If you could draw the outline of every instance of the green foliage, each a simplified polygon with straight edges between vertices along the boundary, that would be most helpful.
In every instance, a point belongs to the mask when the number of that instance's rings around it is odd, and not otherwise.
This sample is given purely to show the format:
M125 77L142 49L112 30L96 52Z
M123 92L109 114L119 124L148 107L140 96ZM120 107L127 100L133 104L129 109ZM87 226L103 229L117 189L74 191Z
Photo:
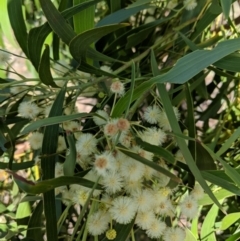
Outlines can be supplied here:
M93 235L95 240L138 240L145 235L147 240L171 240L171 232L185 240L239 240L239 204L238 199L240 194L239 137L240 106L239 101L239 25L233 14L236 1L152 0L121 1L117 0L102 1L98 0L52 1L48 0L24 1L5 0L0 3L1 9L6 9L0 22L0 75L0 156L1 198L0 209L1 215L0 240L18 239L41 241L45 234L48 240L90 240ZM178 229L184 215L192 227ZM23 73L15 64L20 59L27 70ZM144 220L141 213L152 213L152 219ZM27 146L25 151L15 152L22 143ZM8 44L20 46L21 52L11 49ZM124 214L119 207L123 202L127 203ZM227 21L218 24L222 15ZM144 206L145 191L148 205ZM198 214L196 205L200 205ZM3 198L7 192L8 199Z

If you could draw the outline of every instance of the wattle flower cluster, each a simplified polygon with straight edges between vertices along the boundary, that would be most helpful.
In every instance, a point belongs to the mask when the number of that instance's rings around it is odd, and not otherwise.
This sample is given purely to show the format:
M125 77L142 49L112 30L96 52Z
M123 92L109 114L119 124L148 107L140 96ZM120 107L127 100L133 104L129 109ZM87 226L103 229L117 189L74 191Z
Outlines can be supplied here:
M82 133L76 136L76 144L77 156L76 163L81 166L84 170L90 170L84 178L96 182L99 178L99 183L103 186L103 190L94 190L91 204L95 203L93 213L88 217L87 224L88 232L94 236L105 234L109 240L114 239L118 234L114 228L115 224L128 224L134 221L135 226L145 231L150 238L161 238L167 240L184 240L185 236L185 231L180 222L179 210L181 211L181 215L189 219L195 218L198 214L198 207L197 200L203 197L203 191L199 185L196 185L192 192L183 199L176 199L175 194L178 190L177 186L173 189L169 186L170 178L148 166L126 155L121 151L123 146L132 152L150 161L155 163L169 171L169 169L162 159L145 150L140 146L136 144L136 137L150 144L157 146L162 146L170 138L165 131L171 131L165 112L156 106L149 106L145 111L142 119L156 126L152 127L144 127L137 129L138 126L124 118L117 118L113 119L109 117L108 113L103 110L97 111L93 119L96 125L98 125L100 130L96 135L89 133ZM76 203L83 206L86 202L92 189L75 185L71 185L69 189L63 187L58 189L58 193L61 192L64 203L68 204L69 202ZM57 164L56 169L56 176L63 176L63 169L62 164ZM165 220L168 216L175 224L171 227L167 227ZM178 110L174 107L176 117L179 118ZM31 145L34 146L31 142L32 136L29 140Z
M96 236L105 234L108 240L113 240L119 235L114 227L119 224L124 225L133 224L135 228L144 230L148 237L155 239L161 238L162 240L183 241L186 235L184 226L181 222L181 216L190 220L198 216L198 206L197 202L204 194L200 186L196 184L193 190L188 193L187 188L180 187L169 177L151 167L152 162L174 176L174 170L169 168L163 159L145 148L143 143L165 148L170 143L176 144L171 134L172 129L164 109L157 103L143 109L139 116L138 121L129 121L126 117L112 118L109 111L97 110L92 117L97 131L89 132L83 131L79 120L65 122L61 124L61 132L73 133L75 138L76 158L76 165L87 172L84 178L93 182L97 182L102 186L102 190L95 189L91 197L89 214L85 224L89 234ZM71 185L68 187L64 186L56 189L56 195L61 194L63 203L67 205L76 204L84 206L90 195L92 190L89 188L77 185ZM44 108L34 102L24 101L19 106L18 113L23 117L30 119L42 118L48 115L51 105ZM42 132L33 132L28 138L31 148L40 155L43 138ZM115 97L115 101L125 93L124 83L115 78L110 87L110 91ZM65 155L67 147L64 136L59 135L57 153ZM57 162L55 169L55 178L64 175L63 163ZM77 112L73 105L64 109L64 114L68 115ZM176 155L176 159L185 162L179 150ZM181 119L177 108L173 107L176 119ZM171 220L171 225L167 225L166 219ZM39 164L39 158L36 156L36 164ZM103 71L111 71L108 67Z

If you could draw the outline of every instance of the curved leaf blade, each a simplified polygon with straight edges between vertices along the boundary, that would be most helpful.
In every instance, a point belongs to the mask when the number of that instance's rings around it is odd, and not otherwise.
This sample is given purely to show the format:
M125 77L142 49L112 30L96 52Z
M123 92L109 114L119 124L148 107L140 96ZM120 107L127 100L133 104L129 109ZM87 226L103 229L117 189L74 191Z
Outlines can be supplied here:
M38 71L40 61L41 57L41 53L44 42L47 36L51 33L51 29L49 25L46 22L45 24L39 27L33 28L29 31L28 40L28 45L29 57L36 70Z
M42 223L42 219L40 217L42 216L43 210L43 203L41 200L37 205L33 212L31 217L30 218L28 223L27 238L31 238L36 241L43 241L43 237L41 228L40 228Z
M181 180L176 176L164 168L153 162L146 159L131 151L127 149L123 146L119 144L118 143L119 151L120 151L126 155L148 166L152 168L157 171L158 171L172 179L172 181L179 183L181 183Z
M59 88L54 81L50 70L50 56L49 58L50 53L49 46L47 45L45 45L45 49L42 56L39 66L39 71L38 69L40 80L46 85L48 85L55 88Z
M17 163L12 163L11 171L12 170L20 170L30 168L34 166L35 164L35 162L33 161L27 161L29 162ZM0 169L5 169L9 168L9 164L7 163L0 162Z
M225 230L227 229L233 224L240 219L240 212L234 212L236 213L231 213L227 215L223 218L222 223L220 228L221 230Z
M44 42L46 38L51 32L52 30L47 21L46 23L39 27L33 28L30 30L28 38L28 45L29 57L33 64L36 70L38 70L41 54L42 49ZM97 0L95 1L90 1L79 4L65 10L61 12L61 16L62 15L64 19L68 19L72 17L74 15L78 13L88 7L100 1L101 0Z
M71 55L78 61L80 61L82 57L85 57L87 52L88 47L93 43L100 39L102 37L123 27L129 26L127 25L129 24L114 24L116 25L111 25L95 28L84 32L78 35L71 40L69 47Z
M231 54L223 58L215 63L214 62L214 66L215 66L224 70L226 70L234 72L240 72L240 67L239 63L240 59L240 54L238 53L235 53Z
M75 37L76 34L71 27L60 13L55 7L51 1L47 0L39 0L41 4L42 9L47 19L49 24L55 33L68 45L71 40L71 39Z
M93 115L90 113L77 113L79 114L74 114L66 116L60 116L62 115L57 116L49 117L45 119L41 119L34 122L25 127L20 134L21 135L23 135L35 130L39 128L44 126L48 126L61 123L67 121L73 120L76 119L83 118Z
M163 158L170 163L174 164L175 163L175 159L173 155L171 154L173 153L171 153L165 149L159 146L152 145L148 143L143 141L139 138L136 139L137 144L143 148L145 150L159 156Z
M45 127L43 138L42 151L41 162L42 176L43 180L47 180L53 178L55 174L55 163L57 159L56 150L57 150L59 131L59 124L55 124L50 126ZM47 239L53 241L58 241L57 232L57 219L56 210L55 193L53 188L48 191L43 193L44 212L46 220L46 229ZM66 92L66 88L62 88L59 92L53 104L49 114L50 117L53 117L61 115L63 110L62 111ZM43 190L40 191L43 192Z
M219 209L219 207L217 205L213 204L213 205L206 216L202 225L201 232L201 240L204 241L216 241L215 229L214 224L215 226L215 220L216 220Z
M133 15L146 8L146 6L137 6L127 9L122 9L115 12L107 16L101 20L97 23L97 27L99 27L112 24L116 24L120 23L128 18Z
M226 19L228 19L229 15L232 2L231 0L220 0L222 9L223 11L223 13Z
M197 50L191 53L186 55L178 60L175 66L171 70L164 74L155 77L150 79L156 83L163 83L167 82L181 84L185 83L201 71L211 65L230 54L240 49L240 38L235 38L237 39L232 39L224 41L220 43L212 50Z
M19 45L27 57L28 57L28 52L27 43L28 35L25 23L23 16L22 9L22 1L9 0L8 3L8 12L9 18L14 34Z
M46 194L50 191L57 187L69 185L74 184L76 184L90 188L92 188L93 187L95 183L89 180L80 177L74 176L62 176L55 178L50 179L41 181L36 183L33 182L28 180L9 170L7 172L11 174L14 178L15 181L19 187L21 189L26 193L34 195L43 193ZM102 188L100 184L97 184L97 189L101 190Z

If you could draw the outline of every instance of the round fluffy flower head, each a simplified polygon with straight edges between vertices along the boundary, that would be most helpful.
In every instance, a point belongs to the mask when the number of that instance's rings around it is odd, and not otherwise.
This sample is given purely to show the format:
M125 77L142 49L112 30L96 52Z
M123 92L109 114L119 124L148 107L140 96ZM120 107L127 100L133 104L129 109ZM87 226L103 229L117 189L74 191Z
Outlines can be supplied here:
M38 132L34 132L28 139L30 145L33 150L36 150L41 148L42 147L43 135L43 134Z
M136 218L135 222L139 227L143 229L147 229L151 223L155 220L155 216L153 212L151 211L148 211L144 212L138 212Z
M153 238L160 238L166 228L166 224L163 222L155 218L150 224L147 229L146 232L148 236L148 237Z
M117 234L116 230L114 229L110 229L106 232L106 236L108 240L114 240L116 238Z
M81 153L82 157L83 156L89 155L95 152L97 144L97 140L92 134L88 133L84 134L81 134L81 135L78 139L76 143L76 148L77 152Z
M162 216L173 216L174 214L174 208L170 200L171 199L165 199L167 200L163 200L158 203L155 209L155 213Z
M124 95L125 91L124 84L122 83L118 80L115 81L111 84L110 89L112 93L122 95L120 96Z
M157 124L159 120L161 112L161 111L158 106L154 106L156 105L152 106L148 106L145 111L143 116L146 121L151 124Z
M166 229L163 236L163 240L166 241L170 241L168 240L175 241L181 241L185 240L186 234L184 230L182 228L178 227L171 227L170 229L170 227Z
M106 124L108 119L109 119L108 113L103 110L100 110L96 111L96 113L97 115L94 115L93 118L94 123L99 126ZM99 117L100 115L102 117ZM97 116L98 114L99 116Z
M114 120L108 121L108 122L104 127L104 133L106 136L113 137L118 134L119 129L117 125L117 121L115 118Z
M143 212L145 212L151 209L152 209L153 201L155 201L151 199L151 191L145 190L141 191L138 191L134 193L133 194L134 202L137 207L138 211Z
M111 217L119 223L122 224L126 224L130 223L132 219L133 219L136 212L136 207L132 198L124 196L120 196L120 197L115 198L112 203L112 207L110 207L109 212L110 210Z
M144 141L149 143L153 145L161 145L165 142L166 138L166 134L161 129L154 127L152 128L148 128L140 134L140 138Z
M141 179L136 181L129 180L128 178L125 178L124 183L124 189L125 189L127 193L132 194L133 192L140 191L142 188L142 181Z
M187 218L191 219L195 218L198 214L198 204L196 199L194 199L192 195L188 195L190 196L185 197L183 201L181 202L179 206L180 206L181 211L182 215L187 217Z
M79 129L79 123L75 121L70 121L68 125L68 129L66 130L73 132L77 132Z
M111 172L113 173L110 173L105 176L104 177L103 182L102 182L104 186L107 193L113 194L119 191L120 191L123 186L122 177L117 173Z
M127 178L132 181L136 181L141 179L143 177L145 169L144 168L144 164L141 163L133 159L129 158L128 161L124 162L121 168L121 175L126 178Z
M0 64L6 64L11 58L10 59L10 54L1 50L0 51Z
M82 205L80 206L84 206L90 194L90 191L84 188L80 188L76 190L75 191L73 197L73 202Z
M87 226L88 226L88 232L92 235L94 236L103 234L108 228L109 217L106 213L102 211L98 211L90 216Z
M159 184L155 187L154 188L154 189L152 193L153 193L153 197L152 199L154 200L155 204L156 207L157 205L158 207L159 203L164 202L167 200L170 193L166 190L169 190L167 189L172 190L167 187L159 188ZM165 174L164 176L166 177Z
M153 153L149 152L146 151L139 146L135 145L137 146L133 146L132 150L138 154L140 156L146 159L151 160L152 160L153 156Z
M163 110L160 115L159 122L160 127L165 131L172 131L168 118L165 111ZM173 107L173 109L175 116L177 120L178 122L180 118L180 114L177 108L175 107Z
M163 187L158 190L159 195L164 196L162 197L168 198L169 196L170 194L171 196L172 190L168 187Z
M62 199L61 201L67 206L70 204L72 204L72 200L73 196L72 197L72 192L66 189L61 189L63 190L57 190L57 192L62 193ZM56 188L55 191L56 193Z
M40 112L40 108L34 103L29 101L25 101L21 103L18 108L18 113L24 118L30 119L34 119L39 113Z
M200 185L201 184L196 183L193 190L191 192L191 196L197 200L201 200L199 199L203 198L204 194L204 190L203 189Z
M128 148L130 148L132 141L133 138L130 132L122 132L120 138L119 137L119 142L123 145Z
M124 118L121 118L117 120L117 126L119 130L125 132L129 130L130 126L130 124L128 120Z
M183 1L185 9L189 11L193 10L197 5L197 4L196 0L184 0L184 3Z
M95 155L94 167L98 174L104 176L110 171L114 168L114 160L115 160L112 154L108 152L105 152L99 155Z

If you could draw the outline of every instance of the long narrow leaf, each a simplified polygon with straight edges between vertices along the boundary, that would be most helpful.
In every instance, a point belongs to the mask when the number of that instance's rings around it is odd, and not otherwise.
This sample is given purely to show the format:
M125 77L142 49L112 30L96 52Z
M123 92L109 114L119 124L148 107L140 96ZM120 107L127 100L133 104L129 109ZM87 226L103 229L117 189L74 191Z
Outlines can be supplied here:
M175 138L180 149L186 161L188 166L195 178L212 199L217 206L222 210L222 208L220 204L216 198L213 194L211 190L202 176L194 161L194 160L187 146L186 142L177 136L175 136ZM168 118L171 127L173 132L174 133L182 135L182 133L176 118L168 93L164 84L158 84L157 86L162 102L164 108ZM155 58L151 58L152 62L152 68L156 69L154 70L153 74L157 73L158 70L156 68L156 62Z
M218 200L221 200L235 195L235 194L224 189L219 189L218 187L218 189L214 194ZM213 204L213 202L211 198L207 195L205 194L203 198L202 199L198 201L199 205L203 206Z
M228 19L229 15L232 2L232 0L220 0L222 9L223 11L223 13L226 19Z
M84 32L78 35L74 38L71 41L69 46L70 50L70 52L74 58L78 61L80 61L83 56L83 59L86 55L88 47L90 47L90 45L98 40L102 37L110 33L119 29L120 28L128 26L128 24L115 24L117 25L102 26L104 27L95 28Z
M17 40L19 45L25 54L27 56L28 56L28 52L27 43L28 35L26 27L23 16L22 7L22 1L10 0L8 2L8 13L10 22L15 36Z
M93 187L92 188L91 192L90 192L88 197L81 211L80 215L79 215L73 231L70 241L73 241L74 239L74 237L78 230L81 222L89 205L91 199L94 191L98 184L99 178L95 183Z
M111 14L107 16L101 20L97 23L97 27L99 27L107 25L120 23L126 19L144 9L145 9L145 6L136 6L136 7L129 9L122 9Z
M38 70L42 48L45 40L47 36L51 33L52 30L47 21L46 23L39 27L33 28L30 30L28 38L28 45L29 57L33 64L36 70ZM61 14L65 20L70 18L81 11L97 2L101 1L102 0L98 0L94 1L90 1L82 3L83 4L76 5L68 9L64 10Z
M240 196L240 191L238 187L232 183L227 181L227 180L223 178L219 178L217 175L213 175L213 174L206 171L204 171L202 172L202 176L203 176L205 180L223 188L239 196Z
M171 154L173 153L171 153L165 149L159 146L156 146L143 141L139 138L136 139L137 144L143 148L145 150L163 158L168 162L173 164L175 163L175 159L173 155Z
M129 101L126 107L125 116L126 119L128 116L129 111L131 103L132 103L132 98L134 90L135 82L135 63L132 63L132 69L131 80L130 93L129 97Z
M82 118L83 118L93 115L90 113L77 113L79 114L75 114L64 116L61 115L57 116L49 117L45 119L38 120L30 124L24 128L20 134L23 135L35 130L36 130L41 127L46 126L48 126L58 124L63 122L72 120Z
M166 82L182 84L189 80L201 71L212 64L213 64L224 57L238 50L240 45L240 38L232 39L224 41L218 44L214 49L210 50L197 50L191 53L186 55L178 60L175 66L171 70L164 74L151 78L157 83L164 83Z
M33 161L27 161L29 162L17 163L12 163L12 167L11 170L21 170L33 167L35 164L35 162ZM9 164L7 163L0 162L0 169L5 169L9 168Z
M90 6L92 7L89 7L80 13L77 14L73 16L74 29L77 34L79 34L83 32L93 28L94 26L94 20L95 10L94 6ZM73 0L73 4L76 5L86 2L89 2L86 0Z
M136 160L152 168L157 171L158 171L167 176L171 178L173 182L181 183L181 180L176 176L164 168L157 164L144 158L133 152L125 148L119 144L119 151L120 151L126 155Z
M15 181L21 190L29 194L35 195L37 194L46 193L58 187L74 184L77 184L86 187L91 188L94 186L94 182L88 180L80 177L74 176L62 176L55 178L45 180L35 183L24 178L9 170L7 172L13 176ZM97 189L101 190L102 189L101 185L96 185Z
M41 200L37 205L32 214L30 220L29 218L27 234L27 238L30 238L36 241L43 241L43 236L41 228L42 223L42 219L40 217L42 216L43 210L43 203Z
M42 149L41 166L43 176L43 180L47 180L53 178L54 178L55 172L56 152L58 143L59 129L58 124L45 127L43 141ZM57 218L56 214L55 193L53 189L43 194L44 212L46 220L46 227L47 239L53 241L58 241L57 232ZM62 88L58 94L53 104L49 114L50 117L58 116L62 114L62 110L66 92L66 88Z
M39 0L41 4L42 8L43 11L47 19L49 24L55 33L67 44L74 38L76 34L69 24L66 21L60 13L55 7L51 1L47 0Z
M208 151L211 156L219 161L222 165L226 173L233 181L239 188L240 186L240 175L237 170L232 167L227 163L220 157L216 154L209 148L205 145L203 145L206 150Z
M59 88L53 80L53 78L50 69L50 52L49 47L50 46L46 45L39 65L39 71L38 69L40 80L46 85L48 85L52 87Z
M240 127L238 127L228 140L227 140L217 152L216 155L220 156L230 148L234 142L234 141L238 139L240 135Z
M219 209L214 203L206 216L202 225L201 232L201 240L204 241L216 241L215 231L215 227L214 227L217 216Z

